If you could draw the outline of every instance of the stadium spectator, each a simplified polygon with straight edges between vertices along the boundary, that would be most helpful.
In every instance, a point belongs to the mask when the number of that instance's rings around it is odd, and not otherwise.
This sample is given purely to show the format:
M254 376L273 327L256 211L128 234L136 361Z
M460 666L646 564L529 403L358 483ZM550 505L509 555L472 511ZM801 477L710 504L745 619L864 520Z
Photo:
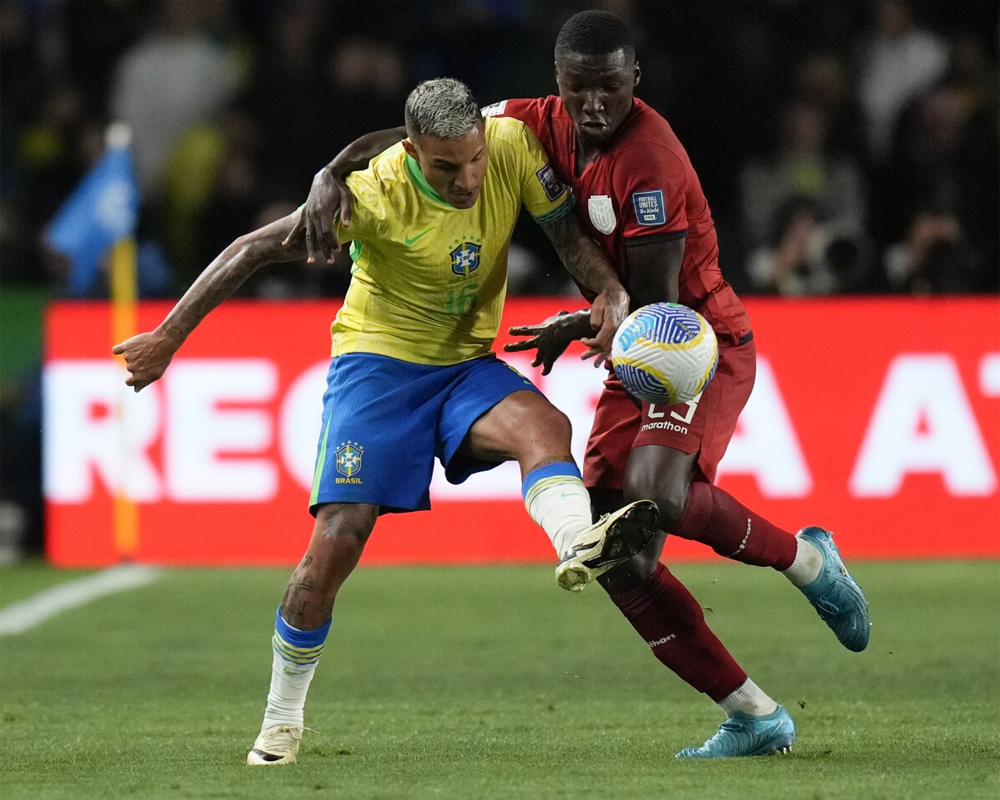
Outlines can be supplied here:
M721 275L712 217L688 156L667 122L633 94L641 78L631 33L619 17L606 12L582 12L568 19L556 39L555 54L559 97L501 101L483 112L520 119L539 136L563 182L573 186L587 231L606 250L630 293L632 308L659 301L684 302L709 318L720 342L719 369L702 396L669 412L680 424L660 422L667 412L631 399L615 376L610 376L598 402L583 477L598 513L618 508L631 498L653 496L661 510L662 532L644 552L599 579L614 602L663 664L718 703L728 717L717 733L699 748L684 748L678 757L725 757L761 755L786 750L796 738L792 717L747 676L706 624L698 602L658 559L668 532L706 543L722 556L783 572L806 596L846 648L863 651L870 635L866 599L846 570L828 531L808 526L795 537L751 511L714 484L715 473L752 387L755 371L753 335L743 306ZM326 255L337 245L331 223L346 200L338 179L366 162L372 151L403 134L399 129L372 135L348 148L316 177L302 218L314 256ZM583 310L510 331L531 338L505 346L506 351L537 349L535 363L547 371L573 340L587 336L590 312Z
M686 147L694 163L704 165L699 174L706 196L713 199L713 215L721 251L727 254L727 279L736 291L751 289L743 261L745 252L739 185L740 171L750 158L769 149L773 140L773 120L783 95L782 76L787 68L782 39L762 15L760 6L739 4L704 4L717 9L717 27L699 26L700 35L689 39L685 27L680 25L680 41L673 43L679 54L676 58L687 65L686 85L669 106L649 105L668 113L677 130L685 133ZM644 58L643 96L645 100L650 78ZM713 54L710 58L701 48Z
M862 238L866 226L867 212L867 195L862 171L858 163L846 152L830 152L827 146L827 119L824 111L816 102L796 100L786 106L781 113L779 145L768 158L753 160L744 167L741 176L742 207L746 239L751 246L760 246L779 223L778 214L794 198L807 198L813 204L818 219L839 238ZM816 283L816 289L831 289Z
M807 54L796 68L792 91L795 96L814 104L822 110L825 120L825 140L827 152L846 154L862 169L867 162L867 149L865 121L845 57L833 50L822 50Z
M654 534L658 516L653 502L640 500L592 524L589 498L571 454L569 421L526 379L495 356L492 350L504 301L507 245L522 204L545 228L568 270L596 296L590 343L599 360L608 357L611 337L627 311L627 296L610 265L574 217L569 190L555 178L538 141L524 125L513 120L484 120L468 88L456 80L441 79L420 84L406 100L405 113L409 140L374 159L368 169L351 177L355 201L351 228L337 227L338 236L356 239L358 253L347 298L333 325L333 354L324 401L324 419L310 509L317 519L307 553L293 574L276 616L271 687L261 730L246 760L253 766L295 762L302 733L306 693L329 630L336 594L357 564L379 514L428 509L431 469L437 456L453 484L510 459L520 463L526 510L550 537L561 560L555 574L562 588L576 590L645 547ZM300 214L296 212L236 241L208 266L158 328L115 346L130 374L126 382L138 391L161 376L181 344L211 309L222 303L249 274L265 264L296 259L306 247L283 243ZM451 253L451 269L440 270L441 249Z
M401 58L391 41L381 44L377 53L350 37L336 41L336 46L328 47L325 35L332 14L340 21L339 8L321 3L300 0L280 7L266 31L263 57L248 88L248 108L260 129L260 163L261 177L271 196L296 200L314 171L314 153L321 151L330 139L340 140L343 135L353 136L367 129L354 127L353 115L377 119L397 110L405 93L400 82L402 69ZM372 91L363 108L360 101L366 88L358 85L366 81L375 82L381 88L391 83L394 92ZM350 93L356 100L341 112L335 103ZM273 120L290 121L288 125L272 125ZM341 93L340 87L345 83L353 89ZM380 57L386 58L384 65L377 63Z
M857 232L850 230L842 232L825 223L815 202L808 197L792 196L777 210L769 241L750 252L747 268L753 292L795 297L859 292L869 285L870 249L866 239Z
M210 120L224 108L237 89L241 76L236 54L209 35L207 27L226 6L217 2L189 2L185 0L163 0L159 15L155 17L151 30L123 56L116 69L111 90L110 107L114 117L131 125L135 140L136 164L141 185L147 195L155 195L162 187L164 171L173 149L185 132L196 125Z
M890 246L884 254L884 267L887 286L893 292L920 295L949 294L965 294L997 290L998 275L996 270L990 275L981 256L966 240L961 224L955 214L948 207L931 205L921 209L916 213L905 239Z
M905 113L888 170L882 206L886 232L890 237L902 238L910 221L922 207L931 206L950 208L957 217L971 245L996 264L998 253L997 220L998 176L1000 172L1000 141L996 103L950 79L934 86L915 100Z
M883 163L890 155L893 135L898 118L909 101L931 85L945 73L948 60L948 46L942 38L917 26L910 4L904 0L878 0L871 7L875 28L861 45L859 64L859 93L867 121L870 154L876 164Z

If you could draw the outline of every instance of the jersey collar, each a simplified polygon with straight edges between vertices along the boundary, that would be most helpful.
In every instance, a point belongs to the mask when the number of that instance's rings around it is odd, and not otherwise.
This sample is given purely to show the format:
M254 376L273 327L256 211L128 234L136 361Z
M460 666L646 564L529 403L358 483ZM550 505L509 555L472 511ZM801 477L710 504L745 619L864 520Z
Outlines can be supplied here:
M434 202L449 208L455 208L451 204L444 200L428 182L423 174L418 161L407 153L405 156L405 160L407 171L419 191Z

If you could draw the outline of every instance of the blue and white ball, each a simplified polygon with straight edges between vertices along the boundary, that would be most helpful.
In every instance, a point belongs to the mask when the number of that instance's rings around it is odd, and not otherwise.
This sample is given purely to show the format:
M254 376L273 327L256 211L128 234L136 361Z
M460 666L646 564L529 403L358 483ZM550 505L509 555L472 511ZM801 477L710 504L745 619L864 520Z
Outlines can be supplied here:
M627 317L616 332L612 346L612 361L615 373L630 394L649 403L672 405L689 401L700 394L715 374L718 363L718 345L716 335L707 320L695 311L681 304L661 302L639 308Z

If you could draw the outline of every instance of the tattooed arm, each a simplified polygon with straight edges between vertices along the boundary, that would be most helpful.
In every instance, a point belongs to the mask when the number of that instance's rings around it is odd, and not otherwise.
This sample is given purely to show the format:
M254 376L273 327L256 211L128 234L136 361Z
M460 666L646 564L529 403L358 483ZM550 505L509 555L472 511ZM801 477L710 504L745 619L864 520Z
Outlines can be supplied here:
M308 253L307 262L312 263L322 256L330 265L341 246L333 223L339 220L346 229L351 225L351 194L345 182L350 173L365 168L372 158L407 136L405 126L366 134L345 147L331 162L315 174L309 194L301 215L296 221L288 235L286 243L300 244L303 236Z
M595 367L610 359L611 342L618 327L629 312L629 297L607 256L585 231L576 213L571 213L556 221L542 226L571 276L583 287L597 294L589 313L566 315L563 332L573 333L573 339L581 338L588 349L583 358L596 356Z
M140 334L114 346L113 353L124 357L126 368L130 374L125 382L137 392L162 376L176 352L190 334L209 312L231 296L242 283L259 268L270 263L296 260L305 257L306 245L281 246L298 216L297 212L236 240L211 262L185 293L161 324L153 331Z

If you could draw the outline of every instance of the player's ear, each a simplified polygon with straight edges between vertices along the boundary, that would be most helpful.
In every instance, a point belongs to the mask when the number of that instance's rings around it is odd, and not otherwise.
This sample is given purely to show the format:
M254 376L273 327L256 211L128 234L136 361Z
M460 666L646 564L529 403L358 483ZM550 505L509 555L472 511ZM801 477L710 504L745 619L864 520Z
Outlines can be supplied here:
M638 60L637 62L636 60L634 68L634 76L633 89L639 85L641 78L641 71Z
M412 142L408 139L403 139L401 143L406 153L415 159L419 160L418 152Z
M563 74L566 63L566 59L565 55L557 54L554 60L554 73L557 85L560 83L561 75Z

